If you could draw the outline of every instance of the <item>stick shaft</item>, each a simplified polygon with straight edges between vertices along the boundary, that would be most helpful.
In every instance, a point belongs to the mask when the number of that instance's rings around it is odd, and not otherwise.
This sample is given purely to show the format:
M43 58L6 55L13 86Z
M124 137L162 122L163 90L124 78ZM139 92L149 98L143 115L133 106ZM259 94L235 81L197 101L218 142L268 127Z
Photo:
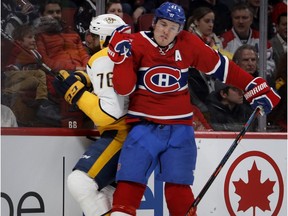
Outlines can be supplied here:
M260 107L257 107L250 116L248 120L232 144L215 170L206 183L203 187L198 196L197 196L187 212L186 216L187 216L191 215L189 214L199 203L210 187L213 182L220 172L225 164L236 148L251 125L258 115L260 113L261 109Z

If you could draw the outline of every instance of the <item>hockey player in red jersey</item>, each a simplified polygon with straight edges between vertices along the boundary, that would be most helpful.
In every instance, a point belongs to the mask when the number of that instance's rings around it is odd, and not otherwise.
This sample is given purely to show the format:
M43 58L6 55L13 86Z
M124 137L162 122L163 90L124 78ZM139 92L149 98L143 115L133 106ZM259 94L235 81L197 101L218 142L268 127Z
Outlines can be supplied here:
M117 188L113 198L112 216L136 215L136 211L140 204L149 176L155 170L156 179L165 182L165 196L170 216L185 216L194 198L190 185L192 185L194 180L193 174L195 167L197 154L193 127L192 122L193 111L190 103L187 80L189 67L193 67L202 72L213 76L225 83L240 88L246 92L245 96L254 108L260 104L267 114L278 104L280 97L269 87L264 79L259 77L255 78L230 61L219 53L203 43L197 36L182 30L186 20L182 7L174 3L164 2L155 12L155 16L152 25L153 31L136 33L131 36L125 33L127 25L115 30L110 40L108 55L115 64L113 71L113 84L115 90L119 95L130 95L127 122L133 126L126 139L120 156L116 178L118 182Z

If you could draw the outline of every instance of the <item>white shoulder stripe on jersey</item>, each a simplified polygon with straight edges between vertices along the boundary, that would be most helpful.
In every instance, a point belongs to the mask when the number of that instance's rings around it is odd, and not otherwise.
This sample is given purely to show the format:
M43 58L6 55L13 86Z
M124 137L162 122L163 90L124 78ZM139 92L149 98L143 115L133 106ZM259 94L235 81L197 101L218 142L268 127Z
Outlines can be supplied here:
M159 116L149 115L145 113L133 111L132 110L128 110L128 114L130 114L136 116L146 117L151 118L163 120L180 119L192 117L193 116L193 112L192 112L185 114L180 115L166 116Z
M155 46L153 47L158 47L158 44L152 40L148 35L147 37L146 31L140 31L140 34L151 43L151 45Z

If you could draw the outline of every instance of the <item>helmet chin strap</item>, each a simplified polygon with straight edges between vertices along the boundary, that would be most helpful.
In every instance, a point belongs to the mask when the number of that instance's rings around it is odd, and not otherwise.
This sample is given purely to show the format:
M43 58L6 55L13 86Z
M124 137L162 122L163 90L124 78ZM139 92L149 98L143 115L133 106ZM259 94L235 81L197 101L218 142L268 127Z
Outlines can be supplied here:
M159 45L154 38L153 39L156 43L158 45L159 51L161 55L166 55L166 54L169 50L173 48L176 40L176 38L169 44L168 45L164 47Z

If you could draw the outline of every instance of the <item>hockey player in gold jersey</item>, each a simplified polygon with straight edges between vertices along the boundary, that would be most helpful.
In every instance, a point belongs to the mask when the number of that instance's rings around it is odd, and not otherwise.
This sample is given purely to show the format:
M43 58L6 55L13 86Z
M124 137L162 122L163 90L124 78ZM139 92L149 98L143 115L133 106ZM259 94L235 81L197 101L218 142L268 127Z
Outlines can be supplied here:
M112 77L114 64L107 55L107 47L112 32L118 27L125 24L123 20L114 14L103 14L92 19L89 29L94 41L99 40L101 50L93 55L90 59L87 65L87 73L83 71L76 71L70 74L64 70L60 70L59 75L62 79L55 79L54 86L57 90L65 99L68 103L77 105L94 123L100 133L100 139L91 144L83 155L76 164L72 172L68 177L67 182L68 188L73 197L79 204L85 216L93 216L108 215L112 205L112 198L115 188L110 185L114 182L120 150L128 132L128 127L125 123L125 116L127 112L128 102L128 97L116 95L112 85ZM88 90L93 86L93 92Z

